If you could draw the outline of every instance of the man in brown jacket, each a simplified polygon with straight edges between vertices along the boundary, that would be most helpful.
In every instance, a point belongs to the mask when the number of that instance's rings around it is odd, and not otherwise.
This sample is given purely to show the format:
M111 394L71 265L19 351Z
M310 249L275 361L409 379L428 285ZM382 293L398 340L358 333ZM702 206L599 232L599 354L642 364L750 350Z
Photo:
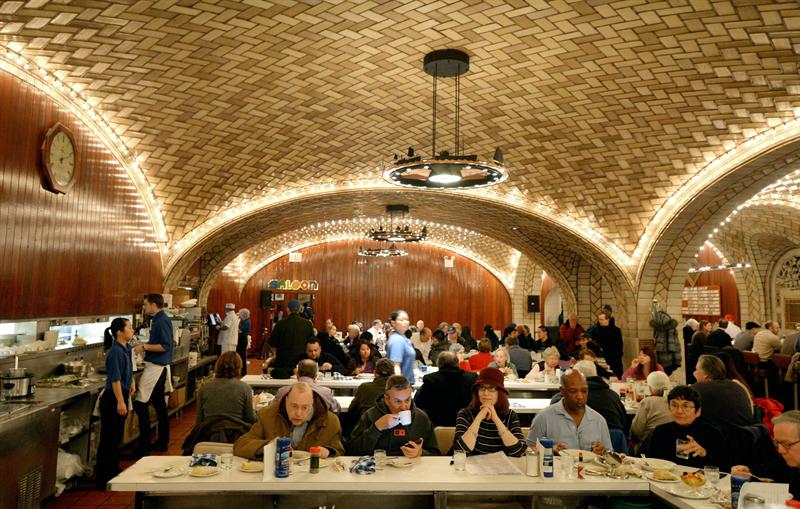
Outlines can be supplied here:
M326 405L307 383L297 382L279 404L271 405L261 410L257 416L257 421L248 432L234 442L234 455L254 459L263 459L263 446L278 437L290 437L292 446L296 450L308 451L311 446L320 446L322 458L344 454L344 449L341 439L341 427L337 416L328 410Z

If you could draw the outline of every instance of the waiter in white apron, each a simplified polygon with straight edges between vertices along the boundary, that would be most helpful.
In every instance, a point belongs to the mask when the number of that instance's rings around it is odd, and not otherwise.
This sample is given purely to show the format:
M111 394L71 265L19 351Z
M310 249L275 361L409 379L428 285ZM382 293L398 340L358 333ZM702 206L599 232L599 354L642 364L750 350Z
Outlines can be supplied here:
M169 443L169 426L165 394L172 392L170 364L172 360L173 344L173 330L171 321L163 310L164 300L162 294L148 294L144 300L144 311L152 317L149 342L137 345L135 349L140 353L144 352L145 366L138 384L138 390L134 404L139 424L139 453L144 456L149 455L151 450L166 451ZM158 422L158 434L156 442L151 446L151 431L149 411L149 403L152 403L156 411Z

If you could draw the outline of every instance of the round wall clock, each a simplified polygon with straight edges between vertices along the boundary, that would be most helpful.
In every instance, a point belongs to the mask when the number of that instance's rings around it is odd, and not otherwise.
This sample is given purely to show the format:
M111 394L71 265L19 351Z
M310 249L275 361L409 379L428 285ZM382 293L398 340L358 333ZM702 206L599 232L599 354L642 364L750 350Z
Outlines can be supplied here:
M60 123L56 123L47 131L42 148L44 187L52 192L65 194L72 186L77 178L79 166L76 146L72 132Z

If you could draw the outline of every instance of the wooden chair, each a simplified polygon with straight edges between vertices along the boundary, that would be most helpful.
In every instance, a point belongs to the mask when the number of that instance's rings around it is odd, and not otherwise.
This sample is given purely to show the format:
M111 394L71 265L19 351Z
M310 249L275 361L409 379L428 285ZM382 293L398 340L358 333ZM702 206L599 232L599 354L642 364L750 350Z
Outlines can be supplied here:
M771 358L778 371L779 383L785 382L785 380L788 368L791 362L792 356L781 354L776 354ZM798 409L798 384L796 380L786 383L791 383L793 391L793 409Z
M768 385L770 371L768 363L761 360L757 353L745 351L742 353L744 361L753 378L754 382L758 383L759 379L763 384L765 398L769 398L769 383Z
M434 430L440 452L443 455L447 455L453 445L455 432L455 427L436 426Z
M196 454L216 454L233 453L233 444L218 442L199 442L194 446L193 453Z

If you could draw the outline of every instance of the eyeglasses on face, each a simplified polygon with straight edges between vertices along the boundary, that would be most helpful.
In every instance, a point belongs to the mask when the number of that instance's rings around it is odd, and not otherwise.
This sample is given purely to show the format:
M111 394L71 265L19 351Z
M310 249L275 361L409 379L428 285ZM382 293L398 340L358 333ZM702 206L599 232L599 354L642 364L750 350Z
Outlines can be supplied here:
M776 448L781 447L785 450L788 450L799 443L800 443L800 440L789 442L790 441L773 440L773 442L776 447Z
M681 403L671 402L669 405L671 410L694 411L696 406L692 403Z
M491 393L495 393L499 390L496 387L488 385L480 385L478 388L479 391L482 391Z

